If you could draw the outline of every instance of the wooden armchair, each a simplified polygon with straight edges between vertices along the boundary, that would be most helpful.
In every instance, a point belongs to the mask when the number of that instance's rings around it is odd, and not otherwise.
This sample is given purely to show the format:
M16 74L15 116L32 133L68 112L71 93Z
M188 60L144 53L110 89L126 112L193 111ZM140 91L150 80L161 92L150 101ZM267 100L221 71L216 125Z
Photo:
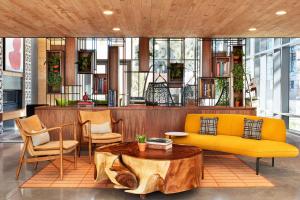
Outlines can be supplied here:
M81 133L82 141L84 142L88 142L89 152L89 159L91 164L92 156L92 144L96 145L97 144L105 145L108 144L119 143L123 141L124 127L124 123L122 119L116 120L114 120L111 114L111 110L106 110L102 111L79 111L78 114L79 124L81 125L82 135ZM114 133L112 127L113 129L112 125L117 125L120 124L121 128L121 133ZM80 140L78 141L81 141L81 137Z
M40 120L36 114L32 116L27 118L21 119L16 119L16 123L18 127L24 143L19 160L19 164L16 173L16 178L18 179L23 162L36 163L36 165L41 161L51 161L60 158L60 166L59 168L61 181L63 178L63 155L74 151L74 166L76 169L77 161L77 148L78 142L76 136L76 128L75 123L66 124L64 125L51 128L46 128L44 124ZM63 140L63 130L62 132L64 126L73 126L74 140ZM45 140L45 136L49 140L49 134L57 134L58 131L59 137L59 141L45 141L41 144L36 145L37 141ZM41 134L43 138L36 138L36 136L41 136ZM25 157L26 151L28 155L26 159Z

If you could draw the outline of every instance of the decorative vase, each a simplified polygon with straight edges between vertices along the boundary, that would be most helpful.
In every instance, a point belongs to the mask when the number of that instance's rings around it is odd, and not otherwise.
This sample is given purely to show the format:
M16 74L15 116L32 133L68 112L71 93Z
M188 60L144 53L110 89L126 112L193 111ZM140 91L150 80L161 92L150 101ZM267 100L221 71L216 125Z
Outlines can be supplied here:
M235 107L240 107L240 101L235 101Z
M89 99L87 93L85 92L84 96L83 94L83 99L84 101L88 101Z
M146 143L138 143L139 151L144 152L146 149Z

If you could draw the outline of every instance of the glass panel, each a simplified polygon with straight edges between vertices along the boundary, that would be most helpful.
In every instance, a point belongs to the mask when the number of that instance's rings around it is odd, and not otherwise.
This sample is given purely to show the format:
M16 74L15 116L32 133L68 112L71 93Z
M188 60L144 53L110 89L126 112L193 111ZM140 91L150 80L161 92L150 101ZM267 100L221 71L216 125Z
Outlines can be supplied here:
M132 51L132 39L130 38L126 38L125 43L126 41L125 45L126 51L126 59L131 59L132 53L131 55Z
M154 72L159 73L167 73L167 61L165 60L155 60Z
M106 65L103 65L99 64L97 65L96 66L96 72L94 73L99 74L105 74L106 72Z
M299 115L300 113L300 45L295 46L291 47L290 52L291 52L290 59L290 73L289 77L290 81L289 88L289 111L290 113ZM289 128L295 130L300 131L300 119L298 118L291 118L290 116L289 121Z
M170 59L175 59L179 60L183 59L182 50L183 41L181 40L170 40Z
M255 53L258 53L260 50L260 40L261 39L257 38L255 40Z
M195 57L195 39L193 38L186 38L185 41L185 59L194 59Z
M155 40L155 51L154 53L155 59L167 59L168 53L167 44L167 40Z
M275 38L274 41L274 46L276 47L281 45L281 38Z
M95 49L93 42L95 40L91 38L86 38L86 49L90 50Z
M138 71L139 69L139 61L137 60L132 60L132 66L131 64L132 70L133 71Z
M185 63L185 71L184 76L185 84L187 84L191 85L195 84L195 61L193 60L186 60Z
M107 39L102 38L98 38L97 41L97 59L108 59L108 43Z
M266 85L266 116L273 116L273 78L274 80L273 73L273 56L272 54L268 54L267 57L267 64Z
M132 58L134 59L138 59L139 57L138 52L139 54L139 38L132 38L132 56L133 54Z

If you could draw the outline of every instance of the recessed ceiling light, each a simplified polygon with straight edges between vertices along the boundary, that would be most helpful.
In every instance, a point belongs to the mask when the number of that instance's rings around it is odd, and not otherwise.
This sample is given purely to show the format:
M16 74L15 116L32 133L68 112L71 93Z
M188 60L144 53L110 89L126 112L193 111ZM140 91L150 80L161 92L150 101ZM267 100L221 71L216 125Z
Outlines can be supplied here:
M252 28L247 29L250 31L256 31L256 28L252 27Z
M116 31L120 31L120 28L119 27L115 27L111 30Z
M276 15L281 16L287 14L287 12L283 10L279 10L281 11L277 11L276 14Z
M107 10L103 11L103 14L106 15L112 15L113 13L114 12L110 10Z

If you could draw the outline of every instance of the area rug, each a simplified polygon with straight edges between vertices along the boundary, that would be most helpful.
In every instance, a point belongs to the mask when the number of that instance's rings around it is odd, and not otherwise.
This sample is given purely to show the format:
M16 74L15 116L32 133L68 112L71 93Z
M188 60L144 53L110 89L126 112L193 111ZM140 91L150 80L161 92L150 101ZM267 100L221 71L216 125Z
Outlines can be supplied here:
M204 178L201 182L201 187L205 188L216 187L270 187L274 186L272 183L261 175L256 176L255 171L234 155L209 155L204 158L205 161ZM111 188L112 184L109 182L95 183L93 178L94 176L94 169L93 165L90 165L87 157L82 157L78 159L78 164L77 169L73 169L73 164L68 162L64 162L64 179L61 181L57 170L51 163L42 169L22 184L20 187L25 188L66 188L70 187L75 188ZM59 164L57 159L54 163Z

